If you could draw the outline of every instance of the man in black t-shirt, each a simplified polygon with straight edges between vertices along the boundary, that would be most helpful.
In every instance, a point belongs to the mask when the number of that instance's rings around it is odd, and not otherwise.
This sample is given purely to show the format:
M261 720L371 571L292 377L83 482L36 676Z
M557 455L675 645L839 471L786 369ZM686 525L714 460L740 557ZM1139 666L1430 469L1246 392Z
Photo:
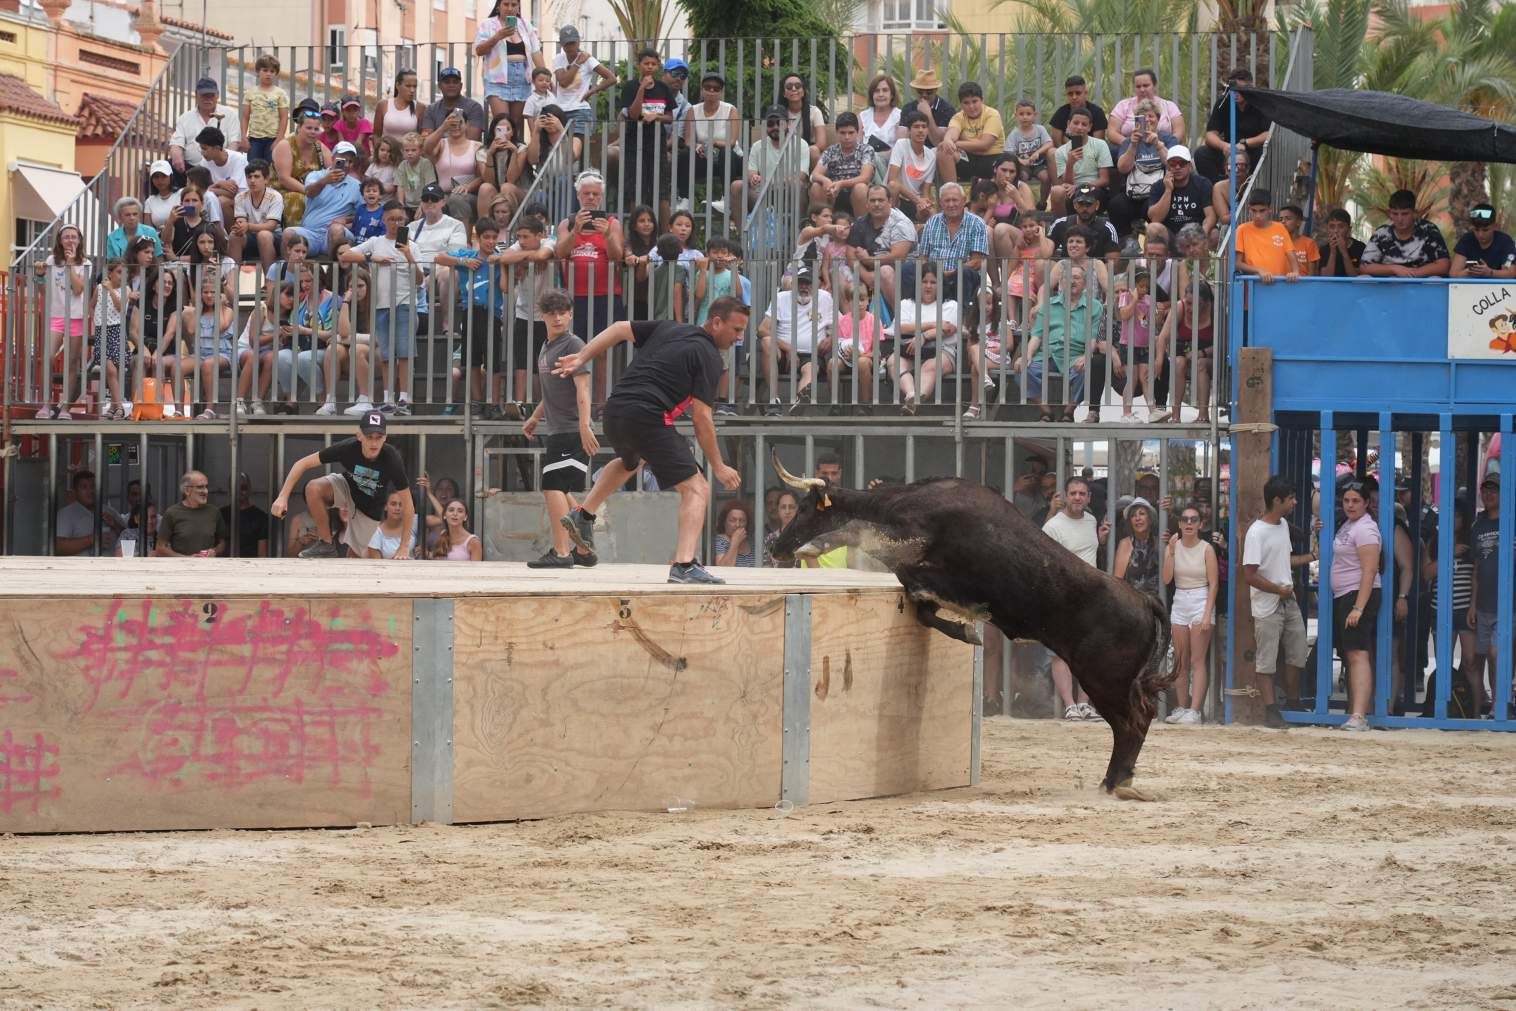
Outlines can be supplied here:
M1078 110L1088 112L1091 122L1089 136L1105 139L1108 123L1106 113L1097 105L1087 100L1088 86L1083 76L1075 75L1065 79L1065 93L1068 101L1055 111L1048 124L1055 146L1062 146L1067 139L1067 128L1069 119L1073 111Z
M663 126L673 122L676 100L674 93L661 79L662 61L656 50L644 49L638 55L638 76L623 86L618 107L626 123L622 144L621 169L623 176L622 191L630 202L653 204L655 192L661 204L669 200L671 181L661 142Z
M1120 251L1120 243L1115 228L1105 216L1098 214L1098 195L1095 187L1085 185L1075 189L1071 202L1075 213L1056 218L1047 235L1055 243L1055 254L1060 257L1066 256L1065 240L1070 228L1081 224L1092 237L1088 250L1088 255L1097 259L1116 258Z
M340 464L341 472L312 479L305 485L304 496L319 539L299 554L303 558L338 558L339 550L333 541L327 510L336 506L344 524L342 539L353 555L361 557L384 517L386 501L391 491L409 489L409 482L400 453L386 442L386 416L374 408L359 417L360 436L330 446L296 461L270 510L275 517L282 518L287 514L289 496L305 472L325 464ZM393 558L410 559L414 548L415 512L412 497L405 495L402 543Z
M554 374L567 377L617 344L630 341L637 351L604 406L604 435L617 452L578 509L561 519L580 551L593 554L593 528L597 511L645 462L662 488L675 488L681 495L675 556L668 579L671 583L719 584L724 582L694 561L708 507L711 492L686 442L673 425L688 408L699 444L717 479L731 492L740 486L739 472L724 463L715 430L713 407L724 366L723 353L743 336L751 311L736 297L716 298L702 327L668 321L611 324L579 352L559 358Z
M1229 165L1227 155L1237 146L1246 147L1251 165L1256 165L1270 134L1271 120L1256 108L1251 108L1242 93L1237 93L1236 134L1232 134L1230 100L1235 86L1250 87L1253 83L1251 72L1239 67L1227 76L1227 86L1207 118L1202 144L1194 159L1198 171L1209 179L1216 180L1227 174Z
M1162 179L1153 185L1147 205L1147 219L1151 222L1164 224L1174 236L1183 226L1190 223L1199 224L1209 237L1215 223L1215 212L1212 202L1212 182L1195 171L1188 148L1182 145L1175 145L1168 150L1167 171Z
M237 491L238 496L235 519L233 515L233 506L227 505L221 511L229 531L235 521L237 532L236 558L268 557L269 515L253 504L250 478L244 473L239 475Z

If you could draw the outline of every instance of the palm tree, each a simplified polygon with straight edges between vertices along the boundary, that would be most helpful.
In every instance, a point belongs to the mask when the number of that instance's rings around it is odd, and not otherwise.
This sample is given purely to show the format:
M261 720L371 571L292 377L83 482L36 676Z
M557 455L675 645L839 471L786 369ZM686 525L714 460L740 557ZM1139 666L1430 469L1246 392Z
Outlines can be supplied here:
M1276 7L1275 45L1286 44L1292 32L1303 27L1312 29L1314 42L1313 65L1314 87L1321 89L1352 89L1361 86L1367 56L1366 39L1373 0L1305 0L1294 8ZM1348 183L1362 157L1359 153L1323 146L1318 149L1317 204L1328 208L1343 206L1348 196Z
M1376 0L1374 12L1380 25L1369 40L1370 51L1364 84L1371 89L1394 91L1498 120L1509 120L1516 107L1516 62L1510 54L1516 51L1516 11L1504 7L1497 12L1491 0L1455 0L1446 16L1423 22L1410 11L1405 0ZM1467 227L1469 207L1486 198L1486 167L1483 162L1465 161L1448 165L1448 208L1456 230Z
M674 0L606 0L625 38L630 41L634 52L640 45L651 45L662 49L666 39L668 28L674 16Z

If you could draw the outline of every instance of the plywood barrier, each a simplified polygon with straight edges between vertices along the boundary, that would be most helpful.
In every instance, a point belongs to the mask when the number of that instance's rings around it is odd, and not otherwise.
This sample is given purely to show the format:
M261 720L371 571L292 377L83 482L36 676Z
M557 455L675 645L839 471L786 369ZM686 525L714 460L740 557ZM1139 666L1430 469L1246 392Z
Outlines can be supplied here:
M0 830L21 832L349 825L405 821L409 815L410 601L402 599L32 598L7 600L0 637Z
M972 647L920 627L902 593L851 592L812 597L809 803L819 803L968 785L970 781L974 695Z
M704 807L765 807L778 801L780 780L784 620L784 596L771 594L709 595L697 602L685 596L641 594L547 599L519 597L459 600L454 608L455 656L453 817L457 822L525 818L584 811L664 809L682 800Z
M0 684L0 832L302 827L508 820L608 810L660 810L676 804L728 808L814 803L965 785L974 773L974 651L917 625L894 577L879 574L732 569L720 593L667 584L664 566L616 565L547 579L516 564L416 565L355 561L319 566L270 560L0 559ZM48 587L47 597L18 595L29 587ZM220 595L196 595L195 587L225 587Z

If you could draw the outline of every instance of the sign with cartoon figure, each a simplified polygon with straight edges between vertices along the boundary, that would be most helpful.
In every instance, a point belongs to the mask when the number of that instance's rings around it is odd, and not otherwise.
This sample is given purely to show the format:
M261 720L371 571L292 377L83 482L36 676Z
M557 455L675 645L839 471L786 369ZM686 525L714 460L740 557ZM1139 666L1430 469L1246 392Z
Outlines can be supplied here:
M1448 336L1448 357L1452 359L1476 359L1516 361L1516 283L1452 283L1447 286L1448 294L1447 332Z

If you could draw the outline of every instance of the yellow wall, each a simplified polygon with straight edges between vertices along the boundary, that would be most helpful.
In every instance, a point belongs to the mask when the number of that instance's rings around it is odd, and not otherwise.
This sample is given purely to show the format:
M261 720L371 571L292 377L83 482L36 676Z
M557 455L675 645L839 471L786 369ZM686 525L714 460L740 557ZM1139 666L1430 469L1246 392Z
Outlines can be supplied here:
M48 95L50 50L48 32L32 22L9 17L0 17L0 26L5 32L16 36L16 42L0 41L0 72L22 78L35 90L44 95Z
M6 213L0 214L0 270L9 270L11 249L15 241L15 220L9 210L12 206L10 164L19 160L71 171L75 169L75 134L73 128L60 124L40 122L8 112L0 112L0 208L6 209Z
M991 6L994 0L951 0L946 6L963 25L966 32L973 34L998 34L1014 31L1013 26L1020 5L1005 3L997 10L992 10Z

